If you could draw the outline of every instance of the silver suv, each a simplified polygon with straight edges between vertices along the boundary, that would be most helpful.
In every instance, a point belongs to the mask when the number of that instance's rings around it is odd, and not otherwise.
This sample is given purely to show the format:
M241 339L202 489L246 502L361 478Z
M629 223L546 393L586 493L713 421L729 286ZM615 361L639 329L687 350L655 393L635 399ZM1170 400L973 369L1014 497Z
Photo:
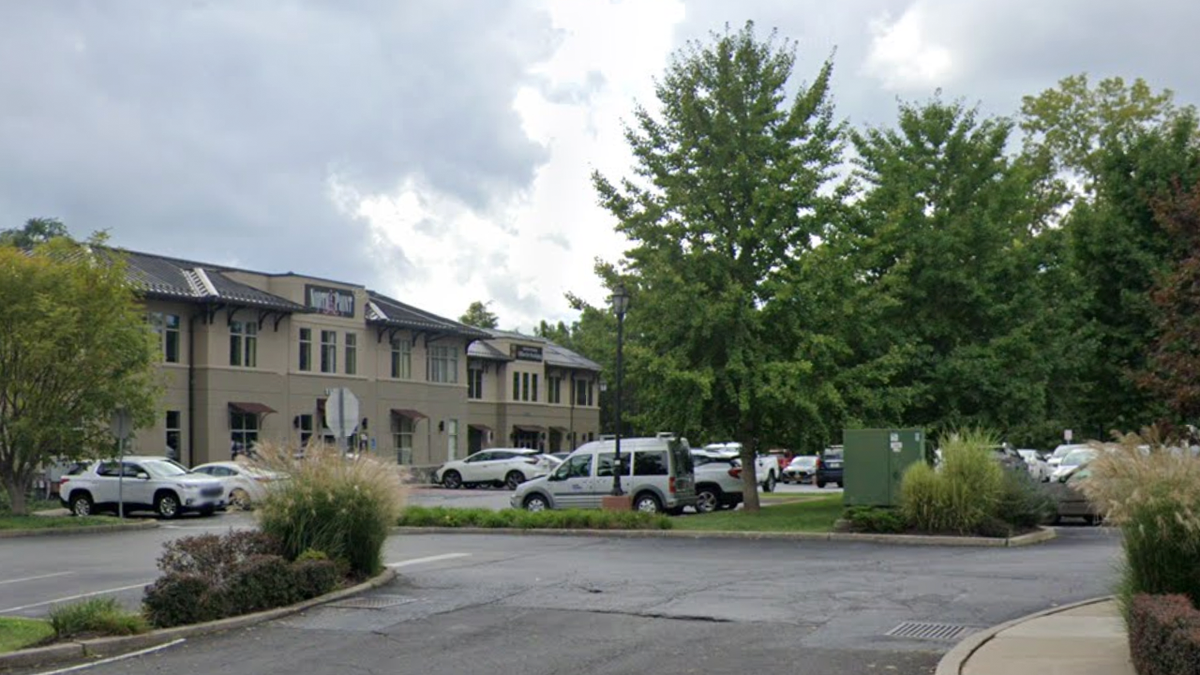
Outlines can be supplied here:
M164 457L126 456L123 461L115 459L93 461L79 464L61 479L59 495L62 502L74 515L85 516L104 511L117 512L119 496L124 503L124 511L152 510L160 517L170 519L187 512L198 512L206 516L225 507L223 483L217 479L192 473L176 462Z

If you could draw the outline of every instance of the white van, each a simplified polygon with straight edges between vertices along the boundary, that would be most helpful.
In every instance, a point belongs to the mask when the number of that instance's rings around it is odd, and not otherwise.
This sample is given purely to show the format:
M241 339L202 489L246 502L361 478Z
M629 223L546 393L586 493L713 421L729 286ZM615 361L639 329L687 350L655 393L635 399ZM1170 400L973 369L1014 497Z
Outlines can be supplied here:
M621 442L622 464L621 488L624 493L631 496L633 508L638 511L680 513L684 507L696 505L694 468L687 440L660 435L652 438L623 438ZM511 506L531 511L572 508L601 508L603 498L612 493L615 441L605 439L584 444L570 454L553 473L521 484L510 499Z

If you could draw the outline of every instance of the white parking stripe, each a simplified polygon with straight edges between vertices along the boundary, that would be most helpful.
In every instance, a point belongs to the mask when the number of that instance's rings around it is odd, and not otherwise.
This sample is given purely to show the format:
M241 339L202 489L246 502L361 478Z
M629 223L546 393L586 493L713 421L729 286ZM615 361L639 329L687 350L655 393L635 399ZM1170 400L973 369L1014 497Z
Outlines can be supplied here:
M148 581L132 585L116 588L74 595L22 606L0 609L0 614L19 611L27 609L99 595L105 594L116 593L146 586L152 582Z
M451 553L445 554L413 559L392 563L387 563L385 567L393 568L397 568L426 563L465 557L472 555L468 553Z
M100 665L133 658L152 653L164 650L182 643L187 640L184 638L180 638L173 641L163 644L136 651L91 662L55 670L38 673L35 675L60 675L85 669L94 667Z
M75 572L69 571L64 572L60 572L22 578L0 581L0 585L3 585L37 580L57 577L72 574Z

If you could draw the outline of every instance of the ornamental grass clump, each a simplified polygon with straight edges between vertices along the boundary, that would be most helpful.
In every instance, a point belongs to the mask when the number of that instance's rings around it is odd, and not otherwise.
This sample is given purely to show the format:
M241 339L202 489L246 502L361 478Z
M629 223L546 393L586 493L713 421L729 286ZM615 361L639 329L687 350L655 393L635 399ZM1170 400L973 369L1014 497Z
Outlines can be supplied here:
M1117 442L1100 445L1099 455L1089 464L1090 478L1082 482L1083 493L1106 515L1107 521L1121 527L1125 557L1120 595L1126 603L1133 594L1183 594L1200 607L1200 459L1191 448L1163 440L1152 428L1141 435L1131 434L1119 437Z
M406 493L397 464L378 460L368 455L344 456L335 448L322 444L310 444L299 459L292 447L270 443L261 443L255 447L258 455L256 462L266 469L286 475L261 503L258 512L261 530L278 540L286 557L291 561L308 549L321 550L334 560L344 561L352 575L365 578L378 574L383 568L382 549L390 528L395 524L404 504Z
M916 529L930 533L977 534L995 517L1004 489L1003 469L990 455L990 448L1000 443L982 430L967 430L951 434L942 447L943 463L938 472L925 463L915 464L905 472L901 486L901 511L905 519Z

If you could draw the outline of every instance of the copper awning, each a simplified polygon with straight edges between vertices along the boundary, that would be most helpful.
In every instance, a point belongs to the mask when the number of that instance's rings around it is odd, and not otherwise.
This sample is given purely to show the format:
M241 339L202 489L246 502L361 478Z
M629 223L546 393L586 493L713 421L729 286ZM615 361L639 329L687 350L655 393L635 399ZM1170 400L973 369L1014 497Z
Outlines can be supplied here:
M428 419L428 416L416 410L408 409L391 409L391 413L414 420Z
M469 423L468 426L473 429L489 432L489 433L493 431L489 426L483 424L473 423Z
M274 409L264 404L253 402L230 402L228 405L230 409L240 413L251 414L266 414L276 412Z

